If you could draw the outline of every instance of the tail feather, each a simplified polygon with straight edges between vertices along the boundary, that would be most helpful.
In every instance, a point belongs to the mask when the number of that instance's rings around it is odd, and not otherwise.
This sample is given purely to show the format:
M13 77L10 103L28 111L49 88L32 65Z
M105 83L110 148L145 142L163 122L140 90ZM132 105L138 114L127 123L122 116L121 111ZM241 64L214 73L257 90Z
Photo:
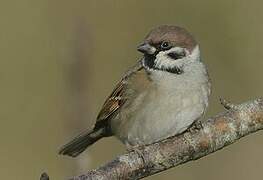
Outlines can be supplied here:
M68 143L63 146L62 147L59 151L59 154L63 155L67 155L72 157L76 157L77 156L85 150L89 146L96 142L98 140L105 136L105 128L98 128L100 129L95 129L92 131L85 132L81 134Z

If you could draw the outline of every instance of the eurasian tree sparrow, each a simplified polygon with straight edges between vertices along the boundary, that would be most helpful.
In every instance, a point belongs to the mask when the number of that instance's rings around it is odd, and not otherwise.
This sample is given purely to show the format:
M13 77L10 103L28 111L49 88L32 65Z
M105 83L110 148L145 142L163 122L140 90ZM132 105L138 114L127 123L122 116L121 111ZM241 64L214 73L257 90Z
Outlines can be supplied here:
M143 43L138 46L138 50L144 54L143 58L123 76L111 94L105 102L98 116L93 130L82 133L67 144L62 147L59 153L65 155L75 157L85 150L89 146L101 138L114 135L129 147L149 144L181 133L186 130L203 115L208 105L208 100L210 93L210 83L207 71L205 66L201 60L200 55L199 46L192 36L184 29L180 27L174 26L163 25L152 30L146 37Z

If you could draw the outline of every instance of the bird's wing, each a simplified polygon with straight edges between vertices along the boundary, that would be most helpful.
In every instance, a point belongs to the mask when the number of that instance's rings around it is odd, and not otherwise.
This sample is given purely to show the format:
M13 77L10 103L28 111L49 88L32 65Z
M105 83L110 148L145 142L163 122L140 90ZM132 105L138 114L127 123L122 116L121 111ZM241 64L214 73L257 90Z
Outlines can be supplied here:
M127 90L130 88L127 88L128 84L128 82L135 80L136 82L140 78L140 73L143 68L140 60L135 66L131 68L131 70L126 73L121 80L117 85L111 94L107 99L104 104L97 118L96 124L92 130L86 131L82 133L78 136L65 145L60 149L59 154L68 155L74 157L78 156L81 153L89 146L91 145L101 138L106 136L110 136L112 135L108 128L109 124L109 120L113 115L117 114L118 110L127 102L128 95L127 97ZM139 85L137 86L143 86L136 83L134 83Z
M116 113L122 105L126 102L127 98L128 97L124 95L127 89L129 79L137 73L135 72L137 72L143 69L143 67L141 61L139 61L136 65L131 68L128 72L126 72L122 79L118 83L111 94L106 100L99 114L98 115L96 124L101 121L106 120L110 117L116 114Z

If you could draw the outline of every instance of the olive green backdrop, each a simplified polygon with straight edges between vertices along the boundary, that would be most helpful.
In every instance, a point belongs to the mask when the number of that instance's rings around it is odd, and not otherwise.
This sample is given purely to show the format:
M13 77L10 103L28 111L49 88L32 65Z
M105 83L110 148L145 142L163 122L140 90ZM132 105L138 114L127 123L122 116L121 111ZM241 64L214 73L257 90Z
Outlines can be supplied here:
M34 180L38 179L41 172L47 171L53 180L61 179L84 172L90 168L94 168L110 160L119 154L125 152L124 146L114 138L110 138L102 140L93 146L78 158L74 159L57 155L58 148L64 143L79 132L87 128L94 122L101 105L125 70L136 62L141 55L136 51L136 47L150 29L161 24L175 24L185 27L192 32L200 43L203 58L209 68L210 75L213 82L213 91L208 116L213 115L223 110L218 101L220 96L237 103L263 95L262 69L263 65L263 35L262 10L263 2L258 0L223 0L219 1L203 0L162 0L103 0L70 1L64 0L16 0L10 1L2 0L0 4L0 140L0 152L1 156L0 171L1 179L9 179ZM258 179L262 178L263 156L263 134L260 132L243 139L237 143L209 156L148 178L153 180L164 179L205 180Z

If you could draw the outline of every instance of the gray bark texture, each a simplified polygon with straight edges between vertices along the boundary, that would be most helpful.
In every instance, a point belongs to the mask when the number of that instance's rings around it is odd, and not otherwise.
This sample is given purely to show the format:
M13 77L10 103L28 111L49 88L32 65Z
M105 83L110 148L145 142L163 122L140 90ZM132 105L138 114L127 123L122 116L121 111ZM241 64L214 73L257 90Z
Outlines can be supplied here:
M114 160L102 166L97 169L91 170L84 174L69 179L72 180L104 180L115 179L113 180L122 179L140 179L144 177L152 175L187 162L201 158L225 147L235 142L242 137L257 131L263 129L263 99L261 98L256 100L237 105L231 104L223 100L222 103L227 110L227 111L219 114L203 122L200 128L190 130L178 136L172 137L156 143L138 148L125 154L119 156Z

